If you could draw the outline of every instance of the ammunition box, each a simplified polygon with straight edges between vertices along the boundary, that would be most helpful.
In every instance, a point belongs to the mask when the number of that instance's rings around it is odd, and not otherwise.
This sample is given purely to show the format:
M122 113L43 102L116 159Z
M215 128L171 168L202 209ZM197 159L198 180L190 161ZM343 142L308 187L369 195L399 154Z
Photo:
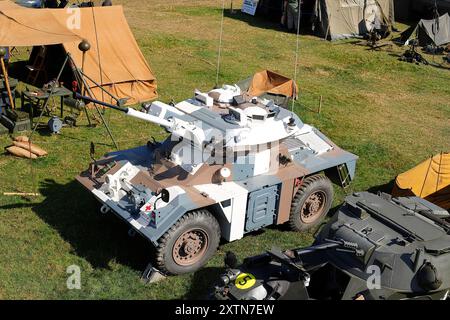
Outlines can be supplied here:
M14 122L4 115L1 115L0 118L0 123L4 126L11 132L14 127Z
M14 110L6 108L6 114L8 118L15 122L16 121L26 120L29 119L29 114L26 112L18 110Z
M31 129L31 124L30 119L25 119L23 120L19 120L15 122L15 127L14 125L13 133L24 131L30 131Z
M0 119L0 122L7 128L8 128L10 133L16 133L18 132L31 130L31 124L30 119L26 119L14 121L3 115L2 115Z

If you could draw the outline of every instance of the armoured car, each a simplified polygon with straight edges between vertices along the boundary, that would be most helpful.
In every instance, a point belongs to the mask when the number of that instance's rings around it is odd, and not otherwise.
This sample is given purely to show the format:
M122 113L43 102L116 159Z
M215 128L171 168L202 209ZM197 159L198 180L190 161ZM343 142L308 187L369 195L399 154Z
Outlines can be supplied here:
M121 218L156 247L156 267L166 274L179 274L195 271L207 262L217 249L221 238L227 241L239 240L248 233L270 225L288 223L293 230L304 231L318 225L329 211L333 200L333 182L341 186L346 186L354 179L357 156L341 149L317 129L305 123L294 113L275 104L273 100L252 96L238 86L227 86L204 93L196 91L194 97L176 104L154 102L144 106L142 111L105 103L101 104L135 118L164 127L170 135L163 141L153 141L133 149L109 153L101 159L94 159L89 168L76 178L102 203L102 212L111 212ZM90 102L95 100L75 94L76 98Z

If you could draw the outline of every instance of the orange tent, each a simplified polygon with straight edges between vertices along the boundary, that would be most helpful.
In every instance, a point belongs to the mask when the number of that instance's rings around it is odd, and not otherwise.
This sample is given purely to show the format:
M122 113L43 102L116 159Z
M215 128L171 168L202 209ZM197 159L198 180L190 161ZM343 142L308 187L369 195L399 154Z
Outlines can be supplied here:
M264 93L267 93L275 95L282 95L293 98L297 96L297 87L294 81L284 76L269 70L265 70L255 74L252 79L248 91L249 94L255 96L259 96Z
M441 153L423 162L414 168L398 176L392 194L395 196L417 196L425 199L445 209L450 209L450 153Z
M138 46L124 15L122 6L117 6L70 9L32 9L20 7L9 1L0 1L0 46L32 46L62 44L65 50L70 53L76 64L80 69L82 64L82 55L77 46L83 38L91 44L91 48L86 55L84 70L85 74L119 98L130 98L128 105L157 98L157 90L156 79ZM101 90L93 82L89 82L95 99L102 100ZM105 101L110 97L105 96Z

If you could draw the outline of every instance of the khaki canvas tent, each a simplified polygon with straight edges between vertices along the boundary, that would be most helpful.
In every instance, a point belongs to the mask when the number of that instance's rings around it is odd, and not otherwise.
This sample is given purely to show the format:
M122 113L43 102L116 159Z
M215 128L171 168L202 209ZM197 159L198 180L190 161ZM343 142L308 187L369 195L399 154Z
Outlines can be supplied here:
M394 189L392 193L395 196L417 196L425 199L445 209L450 209L450 153L441 153L423 162L414 168L400 175L396 179Z
M437 46L446 45L444 44L450 43L450 15L447 13L437 19L427 20L420 20L418 24L411 27L405 31L401 35L400 40L402 44L408 45L410 40L414 39L418 40L420 46L425 46L430 44L434 44Z
M78 68L82 68L82 53L78 50L78 45L82 39L88 40L92 47L86 55L84 66L84 73L96 82L102 85L110 92L118 98L129 98L127 104L132 104L157 98L156 79L138 46L126 20L121 6L117 6L70 9L31 9L20 7L9 1L0 1L0 46L16 47L21 46L39 46L62 45L65 51L71 54ZM94 83L89 82L95 99L110 102L110 98L102 94L100 89Z
M314 25L315 31L319 33L323 36L332 40L354 37L364 35L373 29L383 29L386 25L389 29L394 23L394 9L393 0L316 0L314 12Z

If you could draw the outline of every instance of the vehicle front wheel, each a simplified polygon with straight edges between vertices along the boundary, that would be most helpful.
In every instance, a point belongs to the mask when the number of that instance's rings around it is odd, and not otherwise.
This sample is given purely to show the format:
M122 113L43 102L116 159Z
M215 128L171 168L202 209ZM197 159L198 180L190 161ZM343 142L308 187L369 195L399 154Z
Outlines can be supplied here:
M292 230L301 232L306 231L320 224L328 213L332 205L334 192L332 184L330 180L324 176L320 175L315 175L305 179L293 199L291 209L289 224Z
M196 271L206 264L216 251L219 245L221 236L220 227L214 216L208 210L199 210L186 214L164 234L159 243L156 257L157 267L162 271L168 274L177 275Z

